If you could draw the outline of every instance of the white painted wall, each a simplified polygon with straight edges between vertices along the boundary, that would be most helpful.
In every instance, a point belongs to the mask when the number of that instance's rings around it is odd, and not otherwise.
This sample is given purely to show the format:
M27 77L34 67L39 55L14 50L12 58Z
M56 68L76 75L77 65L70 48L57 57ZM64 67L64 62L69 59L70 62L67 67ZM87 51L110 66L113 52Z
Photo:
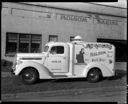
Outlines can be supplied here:
M6 41L6 32L28 33L37 34L42 34L42 50L44 46L48 41L48 35L58 35L59 42L60 41L69 41L71 36L81 35L82 36L84 41L91 42L96 42L97 37L98 38L117 39L122 39L126 40L126 31L125 33L126 27L126 18L98 15L100 19L104 19L106 22L106 20L110 22L112 20L116 21L115 24L109 25L105 23L101 24L99 24L96 18L97 14L82 13L64 10L47 8L43 7L34 6L14 3L2 3L2 27L1 25L2 31L2 38L1 49L2 47L1 53L2 59L4 58L12 61L13 57L6 57L5 55ZM69 17L70 15L77 16L87 17L85 22L76 21L63 19L61 16L62 16L62 14ZM37 12L34 11L39 11ZM50 19L49 17L50 15Z

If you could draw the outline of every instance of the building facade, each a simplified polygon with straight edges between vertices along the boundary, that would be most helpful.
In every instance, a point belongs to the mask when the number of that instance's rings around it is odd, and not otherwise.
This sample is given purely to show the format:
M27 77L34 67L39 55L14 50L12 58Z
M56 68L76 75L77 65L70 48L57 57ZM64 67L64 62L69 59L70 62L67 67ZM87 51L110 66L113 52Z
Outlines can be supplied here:
M119 61L126 61L126 57L127 51L126 53L127 29L127 20L126 9L118 8L108 7L92 4L86 4L85 2L85 6L89 8L87 9L79 10L73 9L75 8L54 7L47 5L40 4L36 3L19 3L3 2L2 5L2 15L1 20L2 18L1 35L1 53L2 59L5 59L11 61L13 60L15 53L19 52L22 53L33 53L42 52L46 43L50 41L64 41L62 42L72 41L73 37L77 35L80 35L83 39L84 41L91 42L108 42L114 44L116 47L116 60ZM88 9L93 7L95 10ZM104 11L101 11L102 7ZM81 4L78 5L81 6Z

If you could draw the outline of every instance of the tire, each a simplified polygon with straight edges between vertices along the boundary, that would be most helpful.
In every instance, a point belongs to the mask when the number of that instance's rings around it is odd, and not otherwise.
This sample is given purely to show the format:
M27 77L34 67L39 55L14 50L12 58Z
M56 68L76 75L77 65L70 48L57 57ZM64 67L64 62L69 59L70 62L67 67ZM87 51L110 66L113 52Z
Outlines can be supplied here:
M37 83L35 82L39 79L39 75L37 71L33 68L26 68L26 70L25 68L21 74L22 82L25 84L32 84Z
M97 69L91 69L88 73L87 78L88 82L94 83L100 81L102 76L100 71Z

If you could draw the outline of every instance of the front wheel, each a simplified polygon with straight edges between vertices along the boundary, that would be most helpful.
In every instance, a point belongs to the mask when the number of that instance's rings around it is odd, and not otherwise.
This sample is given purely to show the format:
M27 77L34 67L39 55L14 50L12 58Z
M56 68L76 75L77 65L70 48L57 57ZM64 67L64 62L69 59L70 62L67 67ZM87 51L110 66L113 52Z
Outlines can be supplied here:
M87 80L90 82L94 82L92 83L97 82L101 80L101 72L97 69L91 69L88 74L87 76Z
M33 84L38 80L39 76L37 71L33 68L26 68L26 70L25 68L21 74L21 76L23 83L28 84Z

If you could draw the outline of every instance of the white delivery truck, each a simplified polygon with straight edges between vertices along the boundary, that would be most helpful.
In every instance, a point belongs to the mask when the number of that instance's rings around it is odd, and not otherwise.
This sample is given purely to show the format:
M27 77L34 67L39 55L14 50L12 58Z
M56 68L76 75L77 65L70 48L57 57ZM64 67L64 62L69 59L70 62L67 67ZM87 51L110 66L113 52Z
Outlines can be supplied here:
M100 80L101 78L106 77L111 77L115 75L114 65L115 63L115 48L112 44L106 43L93 43L85 42L81 41L81 37L80 36L76 36L73 42L50 42L45 45L44 52L40 53L16 53L12 68L12 73L17 76L21 76L23 82L27 84L31 84L35 83L38 79L51 79L70 78L86 78L90 82L96 82Z

